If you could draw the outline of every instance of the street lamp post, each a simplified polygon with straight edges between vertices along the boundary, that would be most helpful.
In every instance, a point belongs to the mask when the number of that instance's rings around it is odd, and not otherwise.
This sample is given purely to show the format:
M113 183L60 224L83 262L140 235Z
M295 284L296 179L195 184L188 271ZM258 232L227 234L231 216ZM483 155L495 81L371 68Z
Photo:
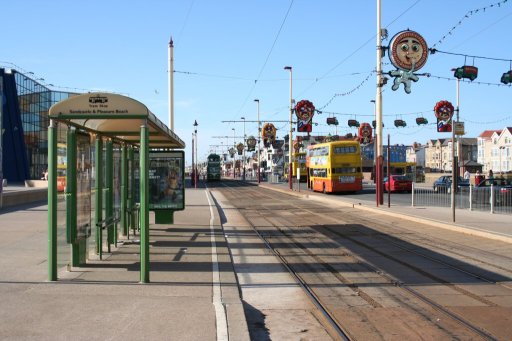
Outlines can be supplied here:
M373 149L374 153L373 162L373 182L376 183L376 167L377 161L376 163L377 157L377 147L376 130L374 126L374 130ZM373 103L374 109L374 113L375 123L377 119L376 110L376 101L374 100L370 100L371 103Z
M242 180L245 181L245 161L246 157L245 152L246 139L245 126L245 117L241 117L241 118L244 122L244 130L243 139L243 143L244 149L243 147L243 152L242 169L243 167L242 176Z
M293 190L292 173L292 153L293 145L292 147L293 139L292 135L293 129L292 121L293 109L292 84L292 67L290 66L285 66L284 69L289 71L290 77L290 107L289 122L290 126L289 137L289 157L288 178L289 188Z
M455 222L455 191L457 187L458 183L458 176L457 178L459 164L458 159L459 159L460 149L458 143L458 139L455 134L455 126L454 121L452 116L452 173L451 196L452 222ZM460 80L461 79L457 78L456 87L456 106L455 110L456 116L456 122L459 122L460 88ZM451 69L451 71L455 71L455 69Z
M198 124L196 119L194 122L195 144L195 159L194 180L195 188L197 188L198 176L198 172L197 174L198 168L197 162L198 162L197 150L198 140L197 132L197 128Z
M383 172L382 162L383 164L382 129L382 88L383 84L382 71L382 40L381 17L381 0L377 0L377 25L376 46L377 44L376 53L376 92L375 103L376 111L375 109L376 123L376 139L375 143L377 144L376 155L376 206L383 205L383 190L382 185L383 177L382 170Z
M236 158L236 153L235 151L233 158L233 176L234 180L236 177L235 172L236 174L235 170ZM236 149L236 145L235 128L232 128L233 132L234 149Z
M258 157L257 165L258 169L257 170L258 183L262 182L261 181L260 172L260 138L261 134L260 123L260 103L259 99L254 99L254 100L257 104L257 111L258 131L258 144L257 159Z
M192 134L192 152L191 150L192 158L191 175L191 186L194 185L195 179L195 169L194 165L195 161L194 151L195 139L195 135L193 131Z

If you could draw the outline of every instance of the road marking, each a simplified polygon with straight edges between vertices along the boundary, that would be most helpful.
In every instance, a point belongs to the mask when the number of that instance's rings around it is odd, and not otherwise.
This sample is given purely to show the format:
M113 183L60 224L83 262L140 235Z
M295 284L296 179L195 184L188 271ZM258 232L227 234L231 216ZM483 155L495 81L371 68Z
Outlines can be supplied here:
M211 195L208 189L205 192L208 200L210 212L210 228L211 232L210 237L212 248L212 265L213 269L212 272L213 294L213 302L215 309L216 316L217 336L218 341L229 341L225 307L222 302L221 286L217 253L214 230L214 219L213 204L210 197Z

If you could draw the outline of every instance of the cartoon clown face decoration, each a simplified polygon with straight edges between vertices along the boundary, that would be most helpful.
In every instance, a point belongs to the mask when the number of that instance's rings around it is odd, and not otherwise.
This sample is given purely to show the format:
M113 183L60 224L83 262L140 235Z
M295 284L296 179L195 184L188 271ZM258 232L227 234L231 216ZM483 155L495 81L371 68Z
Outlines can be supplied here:
M265 147L267 148L272 144L275 139L276 133L276 129L274 125L270 123L266 123L263 127L262 132L262 137L264 144Z
M307 100L302 100L297 103L295 108L295 112L298 120L297 121L298 128L297 129L298 132L308 132L308 133L312 131L312 119L314 115L315 109L313 103Z
M437 119L437 132L452 132L452 117L454 113L454 106L448 101L444 100L437 103L434 108L435 115Z
M392 64L397 68L401 70L414 71L421 69L426 63L428 55L428 47L425 40L421 35L414 31L406 30L398 33L391 39L389 50L389 57Z
M359 139L360 143L364 145L368 144L372 142L372 129L369 123L362 123L359 128Z

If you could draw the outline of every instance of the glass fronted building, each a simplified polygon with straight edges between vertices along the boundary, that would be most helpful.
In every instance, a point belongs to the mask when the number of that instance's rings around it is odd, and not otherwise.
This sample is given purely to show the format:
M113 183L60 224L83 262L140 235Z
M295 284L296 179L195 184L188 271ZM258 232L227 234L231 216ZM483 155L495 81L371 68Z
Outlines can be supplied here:
M49 124L48 113L50 107L54 104L76 94L67 92L54 91L28 76L13 69L0 68L0 96L2 105L0 109L2 137L0 147L0 158L2 166L0 177L11 183L20 183L30 179L41 179L47 167L48 144L48 128ZM60 132L59 140L64 139L64 132Z

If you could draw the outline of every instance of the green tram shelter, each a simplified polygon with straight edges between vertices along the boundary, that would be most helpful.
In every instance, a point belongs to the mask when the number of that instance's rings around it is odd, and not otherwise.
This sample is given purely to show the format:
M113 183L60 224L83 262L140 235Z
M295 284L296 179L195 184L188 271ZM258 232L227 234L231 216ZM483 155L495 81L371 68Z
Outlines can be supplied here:
M96 252L102 257L102 228L107 230L109 250L111 243L117 243L117 221L113 211L113 141L121 145L121 173L120 194L120 214L119 219L123 234L129 233L128 226L129 211L134 208L133 193L128 199L128 172L134 177L137 164L133 162L135 149L139 154L139 185L140 211L139 215L140 237L140 282L149 283L149 187L150 177L149 173L150 151L172 151L185 148L185 143L141 103L131 98L121 95L105 93L89 93L71 97L52 106L49 111L50 124L48 130L48 227L49 281L57 281L57 180L58 152L56 123L60 122L68 126L66 146L67 151L66 158L67 167L66 178L66 223L67 239L71 246L71 266L78 266L86 260L86 246L83 236L77 236L77 170L76 139L77 131L89 133L94 140L95 148L94 174L95 178L95 192L94 196L95 210L94 222L96 226ZM172 223L174 210L184 209L184 194L182 194L182 207L155 211L156 222ZM103 206L105 210L105 219L103 219ZM183 156L183 151L179 151L179 155ZM101 155L105 148L105 156Z

